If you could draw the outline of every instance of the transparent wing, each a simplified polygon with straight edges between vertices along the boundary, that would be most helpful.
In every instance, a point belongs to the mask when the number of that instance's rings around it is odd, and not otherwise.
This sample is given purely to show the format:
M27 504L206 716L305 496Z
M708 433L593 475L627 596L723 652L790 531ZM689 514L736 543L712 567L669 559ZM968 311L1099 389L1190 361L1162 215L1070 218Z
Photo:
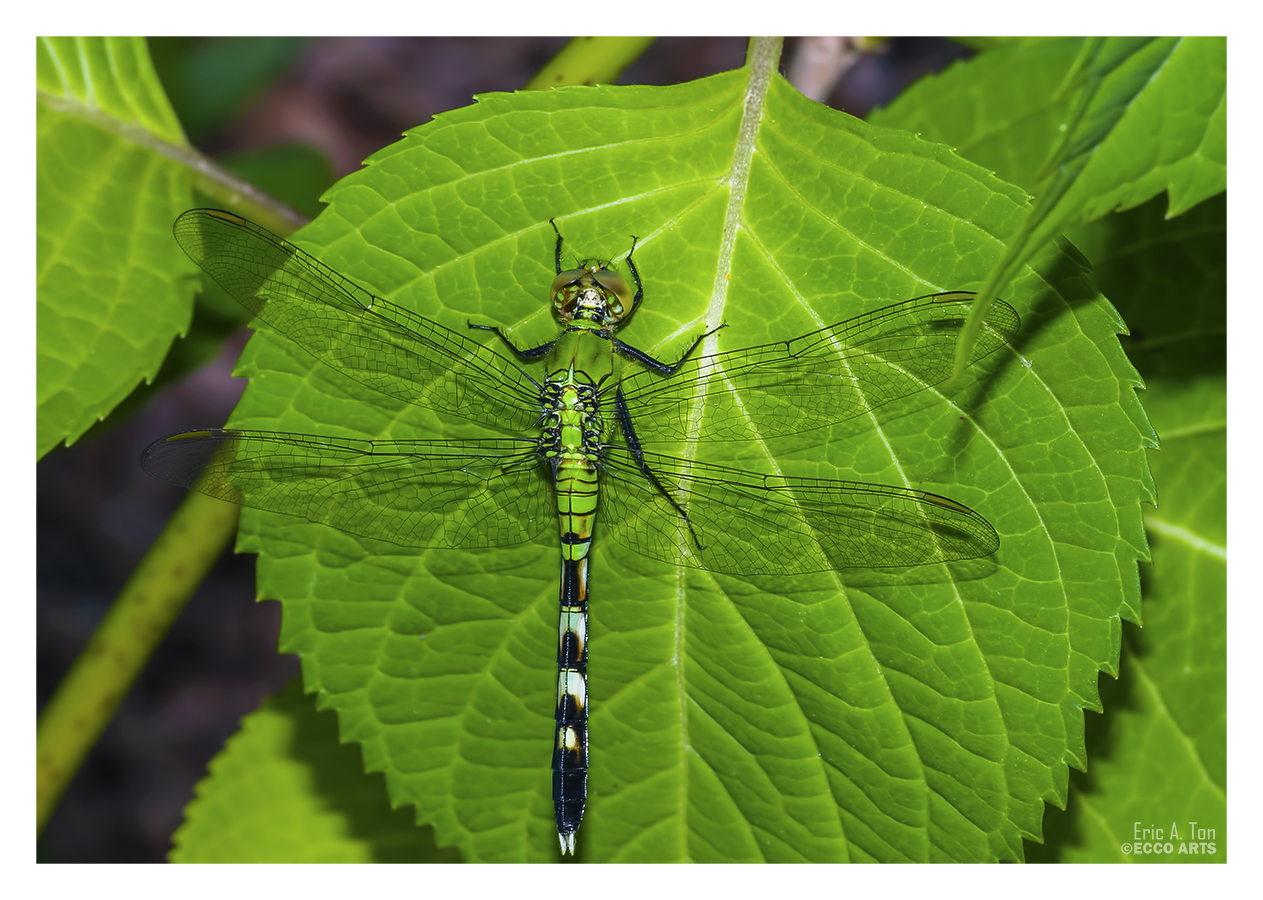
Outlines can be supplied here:
M798 574L856 567L902 567L981 557L998 550L999 538L987 520L958 502L929 492L847 481L768 476L646 452L644 459L675 504L643 477L628 451L611 447L602 452L603 487L598 518L598 537L607 537L646 556L675 565L685 565L730 574Z
M714 441L739 440L797 433L843 421L946 380L951 373L956 341L975 295L970 292L952 292L921 297L871 312L787 341L722 352L688 361L671 377L641 368L623 379L620 383L640 439L685 440L695 399L705 390L705 406L699 439ZM997 299L989 311L983 329L970 357L971 364L994 352L1013 337L1019 326L1019 316L1011 306Z
M540 466L534 441L505 439L458 441L372 441L287 433L216 429L175 434L154 442L144 452L140 463L147 472L165 481L242 505L301 517L356 535L412 547L445 548L480 548L506 546L531 540L556 520L556 505L547 471Z
M244 218L216 209L194 209L180 215L174 225L175 238L186 254L257 318L289 338L318 359L367 386L398 399L510 431L530 429L538 415L539 386L510 360L465 336L375 296L291 244Z

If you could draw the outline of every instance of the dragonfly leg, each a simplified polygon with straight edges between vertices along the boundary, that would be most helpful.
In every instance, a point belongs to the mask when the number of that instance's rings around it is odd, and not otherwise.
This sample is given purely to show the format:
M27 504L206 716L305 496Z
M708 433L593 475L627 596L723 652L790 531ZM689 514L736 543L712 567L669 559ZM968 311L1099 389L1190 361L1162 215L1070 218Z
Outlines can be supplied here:
M538 360L545 357L551 352L556 342L555 339L545 344L532 348L522 349L517 347L508 336L504 334L498 326L479 325L467 321L467 326L471 329L492 331L519 359L526 361Z
M558 276L562 273L561 258L561 251L563 240L562 236L555 223L555 219L550 219L549 221L553 228L557 236L557 240L555 246L555 271Z
M688 514L679 504L644 460L643 450L631 419L630 413L620 386L616 391L615 402L615 414L636 464L641 473L674 508L684 521L696 546L700 549L705 549L698 537Z
M653 371L668 376L674 374L690 357L703 340L723 328L727 327L727 323L723 323L716 327L695 338L677 362L673 364L667 364L658 360L651 355L616 338L611 338L614 348L623 355L637 361Z
M627 255L626 261L637 289L633 299L631 311L627 314L628 318L638 307L643 300L644 292L642 283L637 269L632 258L638 238L632 235L632 246Z

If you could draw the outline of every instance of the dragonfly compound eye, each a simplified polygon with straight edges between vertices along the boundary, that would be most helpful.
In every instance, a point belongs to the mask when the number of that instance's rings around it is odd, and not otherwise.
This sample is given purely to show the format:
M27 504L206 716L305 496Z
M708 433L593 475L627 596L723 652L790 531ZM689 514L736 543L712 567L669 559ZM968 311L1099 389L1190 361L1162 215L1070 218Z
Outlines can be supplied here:
M572 269L559 273L552 284L551 293L555 305L559 306L569 297L573 296L581 287L581 282L590 275L586 269Z
M622 276L603 266L593 273L594 278L607 294L608 303L611 313L617 317L621 317L625 309L630 306L633 294L627 282ZM610 293L614 297L609 297Z

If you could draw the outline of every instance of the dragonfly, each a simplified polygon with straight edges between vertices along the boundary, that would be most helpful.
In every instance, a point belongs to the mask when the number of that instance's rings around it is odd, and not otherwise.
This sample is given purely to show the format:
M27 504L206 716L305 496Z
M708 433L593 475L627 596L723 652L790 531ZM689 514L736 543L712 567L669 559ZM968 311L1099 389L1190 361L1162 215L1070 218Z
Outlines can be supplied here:
M663 454L656 447L774 438L837 424L949 379L955 345L975 295L964 290L932 294L875 310L794 338L735 350L699 352L710 331L693 339L674 362L668 364L616 337L645 298L632 247L624 259L631 283L606 259L585 259L563 271L561 231L553 221L555 278L549 297L560 330L545 344L521 348L498 326L471 324L464 334L371 293L282 238L229 211L196 208L177 217L173 234L185 253L255 317L254 325L280 334L331 368L395 400L465 419L502 436L443 440L384 440L217 428L170 434L145 449L141 465L163 480L241 505L302 517L362 537L418 548L493 548L532 541L551 525L560 531L561 564L552 768L555 817L562 854L572 854L587 800L589 567L598 507L601 515L600 535L654 560L734 575L785 576L858 567L905 567L984 557L998 550L999 536L984 517L951 498L911 488L758 472ZM1012 306L994 302L969 359L974 364L1010 341L1021 324Z

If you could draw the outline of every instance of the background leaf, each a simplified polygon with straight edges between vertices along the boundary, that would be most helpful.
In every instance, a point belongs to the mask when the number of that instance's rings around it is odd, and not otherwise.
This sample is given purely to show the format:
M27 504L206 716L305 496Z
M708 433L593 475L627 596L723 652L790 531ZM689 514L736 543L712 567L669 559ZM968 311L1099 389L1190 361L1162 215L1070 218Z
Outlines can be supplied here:
M1177 215L1226 188L1226 39L1219 37L1106 39L1097 64L1102 82L1076 133L1066 138L1066 189L1044 230L1053 234L1077 216L1090 220L1116 208L1131 208L1166 190L1170 192L1169 215ZM957 65L944 74L922 80L885 109L873 112L873 123L904 128L953 146L961 154L997 172L1008 181L1035 189L1039 170L1048 163L1050 148L1064 137L1059 129L1073 111L1076 97L1067 82L1087 38L1056 38L999 48Z
M865 421L777 444L730 448L776 460L785 473L907 484L949 495L988 515L1005 542L996 558L943 569L849 571L791 580L717 577L647 562L598 539L592 614L592 780L579 854L589 860L1020 859L1022 837L1037 835L1045 801L1064 802L1067 760L1083 765L1082 707L1097 708L1097 669L1116 671L1120 612L1138 607L1133 561L1145 551L1137 503L1151 493L1141 450L1149 434L1132 389L1136 379L1112 334L1123 325L1083 282L1078 257L1049 249L1005 296L1025 317L1020 339L949 393L927 392ZM725 348L781 338L930 290L976 287L1024 211L1024 195L933 144L868 126L807 101L775 77L764 92L744 70L668 89L601 88L490 96L412 132L329 193L330 209L303 234L308 249L367 288L459 329L469 320L507 325L523 346L554 334L541 294L552 278L550 217L557 217L575 255L619 256L635 233L647 300L624 339L668 359L693 335L723 319ZM547 761L555 676L556 548L552 541L484 553L418 552L367 542L285 517L247 515L240 548L260 552L260 592L286 603L282 650L302 653L305 683L339 713L342 739L361 741L367 768L385 772L393 803L407 802L468 860L555 859ZM458 434L463 427L372 394L263 335L252 341L241 370L253 380L232 426L400 438Z
M41 38L37 40L37 456L64 440L72 443L130 393L139 381L153 379L173 338L188 328L196 269L170 238L170 221L191 202L188 173L181 164L161 152L160 144L184 145L183 135L154 73L142 38Z
M1220 37L1157 38L1131 47L1126 40L1107 39L1102 52L1104 81L1087 112L1081 131L1072 136L1066 164L1081 172L1051 218L1050 229L1076 211L1087 221L1114 209L1128 209L1166 190L1170 197L1169 215L1177 215L1226 188L1226 38Z
M1071 109L1074 93L1060 90L1082 49L1084 38L1056 38L999 47L956 64L944 72L921 79L886 107L874 110L867 119L873 124L901 128L952 147L956 152L1014 184L1033 189L1035 177L1047 158Z
M434 848L432 831L415 828L408 810L389 810L383 802L385 787L380 776L365 777L358 748L339 744L333 716L318 714L296 681L282 694L273 697L243 720L241 729L214 760L186 811L186 820L173 837L172 863L413 863L458 861L455 853Z

